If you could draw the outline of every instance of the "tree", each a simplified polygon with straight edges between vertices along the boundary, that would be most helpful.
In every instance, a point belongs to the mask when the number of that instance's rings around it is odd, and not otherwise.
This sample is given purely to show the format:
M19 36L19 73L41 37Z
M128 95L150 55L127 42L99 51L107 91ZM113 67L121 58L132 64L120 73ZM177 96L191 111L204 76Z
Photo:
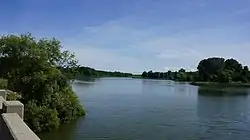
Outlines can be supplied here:
M214 57L212 58L205 59L201 61L200 61L197 68L198 70L200 80L205 81L209 81L211 76L212 75L216 75L222 71L224 67L225 59L223 58Z
M186 71L185 69L181 68L180 70L172 72L173 71L163 72L152 72L154 71L144 72L142 75L145 77L151 78L162 79L162 78L171 80L180 81L196 81L217 82L243 82L245 83L250 81L250 73L248 67L246 66L243 67L241 63L234 59L233 58L225 60L224 58L215 57L211 57L211 58L204 59L200 61L197 67L198 71Z
M233 72L229 70L224 70L226 71L221 71L223 72L219 73L215 80L217 82L228 83L232 82L232 76Z
M145 70L142 74L142 77L147 77L148 76L146 71Z
M182 68L177 72L181 73L185 73L186 71L186 70Z
M248 66L244 66L242 71L242 75L241 76L242 82L246 83L249 82L250 78L249 70Z
M151 78L153 78L153 71L149 71L148 73L148 77Z
M75 78L75 79L82 80L91 78L102 77L106 76L113 77L130 77L133 75L130 73L125 73L117 71L113 72L105 71L98 70L92 69L94 68L80 66L80 67L77 68L77 72Z
M49 130L58 127L58 123L64 123L84 114L84 110L77 97L72 90L68 82L73 77L78 66L77 61L74 57L74 55L67 51L61 51L62 46L61 46L59 41L55 39L43 39L37 40L29 33L18 36L10 35L0 37L0 76L8 80L8 89L12 90L21 94L21 100L25 106L25 120L30 127L36 132Z
M225 65L224 69L226 70L230 70L234 72L240 73L242 70L242 64L240 64L237 60L233 59L228 59L225 61Z
M174 78L173 73L169 70L167 73L168 78L166 79L173 80Z
M240 64L237 60L233 59L228 59L225 61L225 65L224 70L232 71L232 75L230 76L232 76L232 80L235 81L242 81L242 76L241 76L243 68L242 69L242 64Z

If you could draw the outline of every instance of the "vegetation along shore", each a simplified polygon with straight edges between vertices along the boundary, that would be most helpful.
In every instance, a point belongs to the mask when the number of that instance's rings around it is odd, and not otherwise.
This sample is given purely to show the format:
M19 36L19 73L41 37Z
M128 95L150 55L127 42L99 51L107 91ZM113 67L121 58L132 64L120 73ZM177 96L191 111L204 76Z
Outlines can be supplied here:
M250 87L250 74L248 66L244 66L239 62L236 60L232 58L231 59L227 59L216 57L212 57L200 61L197 67L197 71L187 71L183 68L178 71L157 72L149 71L148 72L144 71L142 74L142 78L163 79L178 81L187 81L194 85L200 85L204 86L211 85L229 86L242 87Z
M0 87L14 91L10 95L8 99L19 100L25 105L25 113L24 121L36 132L50 131L50 130L58 128L60 124L69 122L85 114L83 106L72 89L69 81L76 79L79 80L83 80L87 78L110 77L128 77L139 78L164 79L178 81L187 81L194 85L200 85L204 86L211 85L217 86L219 82L219 86L224 85L239 87L250 87L250 74L248 66L244 66L235 59L227 59L216 57L208 58L200 61L197 67L197 71L187 71L183 68L178 71L157 72L149 71L148 72L144 71L141 75L134 75L131 73L114 72L98 70L88 67L80 66L75 58L74 54L68 51L62 51L62 47L59 41L54 38L50 39L43 38L38 40L28 33L19 36L15 35L5 35L0 37L0 74L1 78L0 83Z
M24 120L33 131L37 133L47 131L58 128L60 124L67 123L78 118L79 117L85 115L85 111L82 104L80 104L79 100L75 93L73 92L70 81L75 79L82 80L87 78L110 77L132 77L131 73L112 72L106 71L96 70L92 68L80 66L75 58L74 54L66 50L62 52L62 47L60 42L54 38L50 39L44 38L38 40L29 33L25 34L19 35L4 35L0 37L0 86L3 90L4 88L15 92L8 94L7 100L20 100L25 106Z

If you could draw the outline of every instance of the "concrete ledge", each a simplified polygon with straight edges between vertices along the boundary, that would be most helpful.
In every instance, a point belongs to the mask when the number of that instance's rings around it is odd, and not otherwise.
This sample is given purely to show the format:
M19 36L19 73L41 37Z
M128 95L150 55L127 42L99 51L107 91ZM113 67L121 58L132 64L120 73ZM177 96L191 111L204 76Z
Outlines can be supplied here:
M7 91L9 90L0 89L0 115L1 113L0 120L0 140L40 140L38 136L27 126L23 120L24 114L24 105L19 101L6 101L7 94L13 91Z
M2 109L2 105L5 100L1 95L0 97L0 109Z
M0 89L0 97L1 95L4 99L5 101L7 97L7 94L6 90L2 89Z
M13 139L14 140L40 140L38 136L31 130L19 116L17 113L3 113L2 116L4 122L7 127L9 132L11 135ZM12 139L7 137L6 137L8 139ZM8 132L4 132L7 133L9 133Z
M3 104L2 109L4 113L17 113L21 118L22 119L23 119L24 109L24 105L19 101L4 101Z
M3 102L5 101L3 97L1 95L0 97L0 114L4 113L3 112L2 105L3 107Z

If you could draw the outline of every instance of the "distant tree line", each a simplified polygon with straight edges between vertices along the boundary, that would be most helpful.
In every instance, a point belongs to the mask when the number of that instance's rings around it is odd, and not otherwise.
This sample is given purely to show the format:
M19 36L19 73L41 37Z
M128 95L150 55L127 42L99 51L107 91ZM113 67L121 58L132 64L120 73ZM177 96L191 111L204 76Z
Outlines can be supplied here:
M180 70L176 71L170 71L170 70L166 72L159 72L147 71L149 72L144 71L142 74L143 79L144 78L157 79L163 79L179 81L194 81L192 80L197 79L197 72L186 72L186 70L182 68Z
M232 59L227 59L216 57L211 57L213 58L208 58L200 61L197 67L197 71L187 71L183 68L178 71L157 72L149 71L148 72L144 71L142 74L143 79L144 78L161 79L165 79L179 81L194 81L215 82L219 82L223 83L238 82L246 83L250 82L250 73L248 67L249 66L244 66L236 60L231 58Z
M130 73L125 73L116 71L114 72L107 71L97 70L94 69L89 67L84 67L82 66L80 67L76 70L77 72L75 76L75 79L81 80L89 77L95 78L100 77L132 77L132 74Z

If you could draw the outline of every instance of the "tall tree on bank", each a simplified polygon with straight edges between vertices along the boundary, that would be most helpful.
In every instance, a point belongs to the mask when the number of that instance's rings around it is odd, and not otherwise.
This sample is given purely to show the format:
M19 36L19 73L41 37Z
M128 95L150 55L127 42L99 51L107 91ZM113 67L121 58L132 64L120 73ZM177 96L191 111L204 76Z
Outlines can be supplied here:
M77 97L72 90L68 82L70 78L74 77L74 70L78 68L74 55L67 51L61 51L61 46L59 41L55 39L43 39L37 40L30 34L24 34L19 36L9 35L0 37L0 73L1 77L8 80L8 89L15 91L21 94L21 100L25 106L25 120L32 129L37 132L50 130L58 127L60 123L64 123L77 118L79 116L84 114L84 110Z
M250 74L249 70L247 66L244 66L236 60L234 59L229 59L225 60L224 58L215 57L211 57L211 58L204 59L200 61L197 67L197 71L191 71L187 72L182 67L179 71L157 72L150 71L148 72L144 71L142 74L143 79L144 78L161 79L173 80L178 81L195 81L216 82L226 83L235 82L244 82L242 83L250 82Z
M221 72L222 71L224 66L225 60L224 58L218 58L215 57L206 59L200 61L197 68L198 69L199 77L201 81L209 81L214 78L213 76Z
M197 68L198 70L199 76L199 80L202 81L221 82L229 83L230 82L248 82L249 80L249 71L247 66L243 67L237 60L233 59L228 59L226 60L223 58L212 57L214 58L210 58L202 60L201 60Z

